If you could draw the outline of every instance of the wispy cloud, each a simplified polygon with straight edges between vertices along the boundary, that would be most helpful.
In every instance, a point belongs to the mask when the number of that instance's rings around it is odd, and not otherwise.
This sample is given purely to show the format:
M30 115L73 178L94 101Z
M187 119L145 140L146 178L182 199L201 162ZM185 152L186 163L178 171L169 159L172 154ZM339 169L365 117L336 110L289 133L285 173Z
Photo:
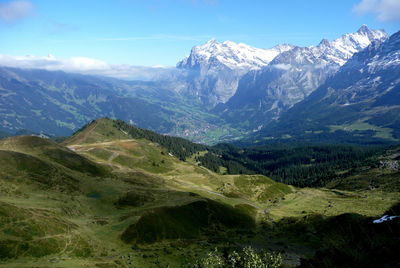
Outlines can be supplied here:
M272 67L280 70L284 70L286 71L291 69L293 67L289 64L274 64L276 65L272 65Z
M354 6L353 10L356 14L361 15L368 13L372 13L376 15L377 19L381 21L400 21L400 0L362 0L360 3Z
M0 3L0 20L1 20L8 23L17 21L25 18L33 14L33 9L34 9L33 5L30 1L26 0L15 0L5 3Z
M110 64L104 61L96 59L83 57L75 57L67 59L58 59L51 55L45 57L27 56L13 56L0 54L0 66L4 66L17 68L34 69L42 69L52 71L61 71L86 74L95 75L107 76L121 79L138 80L151 80L168 79L172 76L176 75L181 71L173 67L155 66L154 67L140 66Z

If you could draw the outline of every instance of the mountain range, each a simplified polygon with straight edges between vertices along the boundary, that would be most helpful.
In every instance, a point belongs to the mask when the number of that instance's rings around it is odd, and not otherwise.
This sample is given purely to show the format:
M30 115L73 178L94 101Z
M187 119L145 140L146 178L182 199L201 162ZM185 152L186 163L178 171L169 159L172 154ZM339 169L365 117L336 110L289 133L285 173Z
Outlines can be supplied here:
M316 133L318 137L322 135L347 134L353 136L353 139L360 139L364 136L377 137L396 140L400 139L400 31L391 36L388 40L375 42L349 59L339 70L336 74L329 78L308 97L304 101L300 102L283 114L280 119L263 128L256 136L260 137L281 137L285 135L294 135L298 137L304 137L315 138Z
M283 138L289 139L317 135L334 141L336 136L351 137L361 135L391 141L398 139L399 128L397 107L398 77L398 32L389 37L384 30L372 30L363 24L355 33L345 34L332 41L324 39L316 46L304 47L282 44L269 49L258 49L245 44L228 41L220 43L213 39L203 45L193 47L189 55L177 63L177 71L166 80L148 81L125 81L109 78L57 72L0 67L0 130L11 134L24 129L54 135L69 135L94 118L103 117L119 118L138 126L155 130L162 133L189 138L197 142L212 143L242 139L249 141L264 142ZM329 104L317 98L330 99Z
M321 41L318 46L304 47L294 47L290 50L282 53L278 55L271 61L269 65L259 70L249 72L241 79L236 93L227 103L219 105L215 110L222 117L233 124L245 124L255 128L264 125L274 119L278 119L281 113L304 99L319 86L324 83L326 79L338 71L343 64L355 53L365 48L373 42L387 40L387 35L384 31L378 30L370 30L366 26L362 26L356 33L346 34L331 42L325 39Z

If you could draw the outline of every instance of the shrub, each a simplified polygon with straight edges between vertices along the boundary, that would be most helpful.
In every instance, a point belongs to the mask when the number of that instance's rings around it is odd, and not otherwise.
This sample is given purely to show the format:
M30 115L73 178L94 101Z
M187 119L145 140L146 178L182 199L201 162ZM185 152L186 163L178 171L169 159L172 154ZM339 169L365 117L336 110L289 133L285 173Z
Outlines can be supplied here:
M199 260L192 266L195 268L215 268L219 267L240 268L275 268L282 267L282 259L280 254L272 254L264 250L257 252L253 248L249 247L245 247L239 252L234 251L229 254L225 258L216 248L214 251L207 253L206 257Z

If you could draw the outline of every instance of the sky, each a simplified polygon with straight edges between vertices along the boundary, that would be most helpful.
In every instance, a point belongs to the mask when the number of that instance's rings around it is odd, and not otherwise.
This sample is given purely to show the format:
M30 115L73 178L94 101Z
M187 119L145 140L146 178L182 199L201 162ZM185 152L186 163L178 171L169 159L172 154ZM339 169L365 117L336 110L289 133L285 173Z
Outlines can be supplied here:
M228 40L245 43L260 48L268 48L280 43L285 43L302 46L317 45L323 37L332 40L346 33L355 32L363 23L374 29L384 29L390 34L400 30L400 0L220 0L61 0L0 0L0 63L20 57L23 61L33 57L46 57L50 54L57 59L64 59L65 63L88 69L100 65L112 64L124 68L135 66L173 66L186 55L190 53L191 47L204 43L213 37L221 42Z

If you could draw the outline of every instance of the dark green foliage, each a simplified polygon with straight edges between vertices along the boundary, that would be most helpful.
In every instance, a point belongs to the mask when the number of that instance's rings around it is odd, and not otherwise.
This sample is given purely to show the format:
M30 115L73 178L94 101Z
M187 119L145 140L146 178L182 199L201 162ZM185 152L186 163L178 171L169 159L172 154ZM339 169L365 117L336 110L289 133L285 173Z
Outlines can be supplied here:
M244 149L227 144L221 144L213 147L206 155L196 158L202 165L214 171L218 171L220 166L225 167L228 174L262 174L270 177L277 181L302 187L309 186L324 186L331 180L350 175L357 171L356 168L366 165L368 159L382 151L382 149L377 147L361 147L342 145L302 145L304 146L277 145L254 147ZM370 160L369 165L376 165L376 161ZM346 172L339 174L342 171Z
M153 131L142 129L128 124L121 120L115 120L113 126L128 133L132 138L141 139L146 139L154 143L156 143L165 148L171 153L179 159L184 161L188 157L197 152L205 150L209 147L208 146L194 143L182 138L177 137L173 137L159 134Z
M220 167L224 167L227 169L226 173L229 174L256 174L256 172L246 167L241 161L237 161L237 159L233 158L227 158L224 151L220 154L216 153L208 152L203 156L200 156L196 157L196 161L200 162L201 164L202 165L215 172L219 172L220 171Z
M257 251L250 247L246 247L238 251L229 252L225 249L220 253L217 248L213 251L208 253L204 258L200 259L193 265L189 265L189 267L200 268L217 268L221 267L238 268L275 268L282 267L282 259L280 254L276 254L263 250Z
M203 231L217 225L221 225L225 228L250 228L254 227L254 220L248 215L229 206L221 204L215 201L209 200L199 200L186 205L171 207L164 207L155 209L151 212L141 217L138 222L128 227L121 236L121 239L126 242L146 243L150 243L166 239L176 239L178 238L187 239L199 237Z
M327 219L317 218L307 220L303 223L297 223L299 229L292 229L291 231L298 236L306 233L308 237L302 237L319 244L319 249L313 257L309 259L303 259L300 267L396 267L400 262L400 257L398 253L400 246L400 240L398 238L400 234L400 220L397 218L391 221L378 224L373 224L373 219L356 214L345 214L333 217ZM311 234L309 230L313 230Z

